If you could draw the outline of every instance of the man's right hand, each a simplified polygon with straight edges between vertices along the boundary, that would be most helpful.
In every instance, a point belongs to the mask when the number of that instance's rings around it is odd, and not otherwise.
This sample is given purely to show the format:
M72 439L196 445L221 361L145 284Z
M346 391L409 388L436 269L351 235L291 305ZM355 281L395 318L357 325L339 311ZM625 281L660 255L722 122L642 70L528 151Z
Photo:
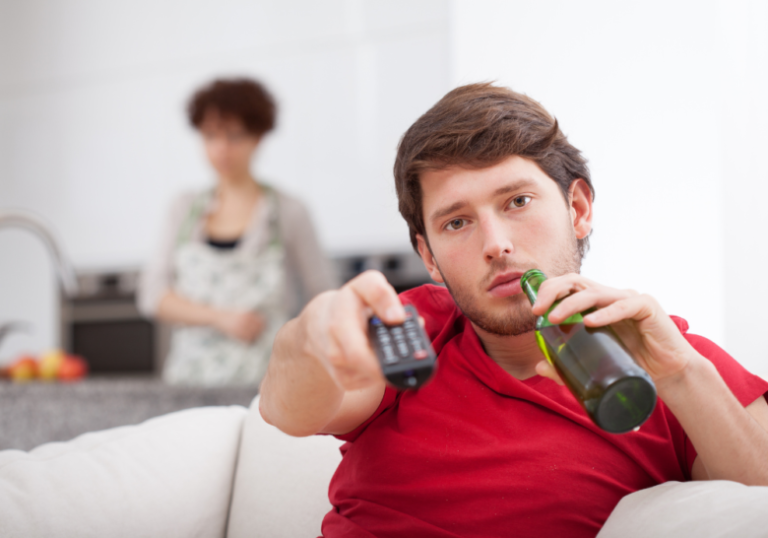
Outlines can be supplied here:
M320 432L338 434L351 431L373 414L381 401L385 390L385 382L377 359L368 339L368 320L374 313L386 323L398 324L405 321L405 311L395 291L380 272L366 271L350 281L340 289L320 294L308 304L299 317L288 322L278 333L274 343L267 374L261 386L260 410L264 419L288 434L299 436L311 435Z
M317 358L326 368L339 387L346 391L365 388L382 379L380 366L368 339L368 320L374 314L390 325L405 322L405 311L394 289L380 272L370 270L359 275L339 289L319 295L308 305L299 318L299 334L304 342L304 352Z

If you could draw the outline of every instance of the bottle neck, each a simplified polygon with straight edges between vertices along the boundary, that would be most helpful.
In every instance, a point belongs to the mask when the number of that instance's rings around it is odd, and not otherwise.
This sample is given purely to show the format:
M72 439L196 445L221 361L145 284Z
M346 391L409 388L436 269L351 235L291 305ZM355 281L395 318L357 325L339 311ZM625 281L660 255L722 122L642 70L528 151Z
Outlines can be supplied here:
M536 302L539 288L543 282L547 279L546 275L541 271L537 269L532 269L525 273L521 278L521 287L532 305ZM550 307L544 315L539 317L537 323L537 328L549 326L553 325L548 318L549 313L561 302L557 299ZM583 322L583 317L581 313L576 313L559 323L558 325L568 325Z
M526 272L521 278L521 287L532 305L536 302L539 288L543 282L547 279L546 275L541 271L537 269L533 269Z

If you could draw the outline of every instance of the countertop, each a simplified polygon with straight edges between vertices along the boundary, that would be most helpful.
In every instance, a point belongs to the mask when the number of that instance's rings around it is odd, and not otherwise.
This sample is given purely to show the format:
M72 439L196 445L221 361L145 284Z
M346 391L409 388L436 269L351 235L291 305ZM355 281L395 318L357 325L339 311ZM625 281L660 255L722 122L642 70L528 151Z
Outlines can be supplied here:
M0 450L9 449L28 450L46 442L68 440L86 432L139 423L150 418L183 409L202 406L235 405L249 406L258 391L256 387L224 387L210 388L169 386L156 377L142 376L126 376L98 377L94 376L81 381L66 383L50 383L40 382L14 383L4 380L0 381Z

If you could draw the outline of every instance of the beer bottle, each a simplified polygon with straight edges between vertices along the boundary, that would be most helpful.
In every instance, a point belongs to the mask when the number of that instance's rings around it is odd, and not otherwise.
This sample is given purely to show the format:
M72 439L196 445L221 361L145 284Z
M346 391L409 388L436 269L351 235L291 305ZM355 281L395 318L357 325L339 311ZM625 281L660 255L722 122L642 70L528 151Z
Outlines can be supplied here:
M638 427L651 415L656 403L656 388L650 377L633 359L614 331L609 327L590 328L584 325L582 313L575 314L558 324L550 323L547 316L561 302L557 300L544 315L537 318L535 335L539 346L547 360L554 366L570 391L579 401L595 424L609 433L625 433ZM532 305L536 300L539 287L547 278L539 269L532 269L521 276L521 286Z

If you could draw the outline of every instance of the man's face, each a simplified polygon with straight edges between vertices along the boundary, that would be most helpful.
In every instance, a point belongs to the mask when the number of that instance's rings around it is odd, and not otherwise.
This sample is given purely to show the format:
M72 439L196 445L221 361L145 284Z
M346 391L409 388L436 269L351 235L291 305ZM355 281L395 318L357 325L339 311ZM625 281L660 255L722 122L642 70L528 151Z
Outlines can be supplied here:
M481 169L453 167L437 171L429 171L421 174L422 206L429 249L423 236L418 235L419 251L433 279L446 284L459 307L475 325L490 333L502 335L517 335L533 330L535 319L531 312L530 304L520 288L520 278L525 271L534 268L542 269L550 277L578 271L580 266L577 239L585 237L591 229L591 197L585 183L579 179L572 183L567 204L558 185L532 161L518 156L513 156L492 167Z

